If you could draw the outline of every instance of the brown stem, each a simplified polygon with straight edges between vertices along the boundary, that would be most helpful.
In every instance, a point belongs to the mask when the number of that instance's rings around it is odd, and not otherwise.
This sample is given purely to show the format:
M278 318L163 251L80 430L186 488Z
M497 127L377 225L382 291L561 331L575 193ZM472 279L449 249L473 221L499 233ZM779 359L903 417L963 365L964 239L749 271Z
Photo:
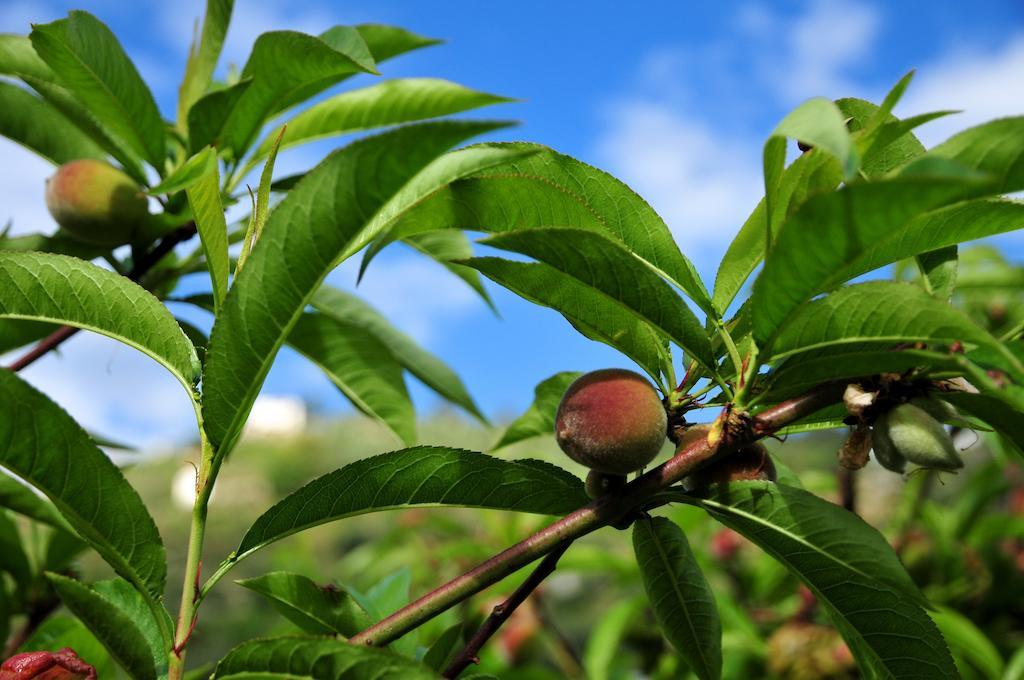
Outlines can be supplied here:
M667 488L705 464L714 457L732 452L793 422L841 400L845 383L827 383L766 410L751 419L749 428L739 436L710 445L701 437L668 461L632 481L619 492L604 496L577 510L427 594L351 638L352 644L385 645L458 603L490 586L551 551L564 541L577 539L617 520L641 506L655 494Z
M136 282L165 256L179 244L191 238L196 232L195 222L189 222L167 235L151 250L138 259L126 276ZM59 346L78 332L79 328L68 326L61 326L18 359L11 363L7 368L15 372L20 371Z
M548 576L555 571L558 561L573 541L565 541L547 554L538 566L520 586L503 602L495 606L489 616L465 646L447 667L441 677L454 679L470 664L479 663L478 652L540 584Z
M845 509L856 514L856 502L857 498L856 491L856 478L855 471L846 468L840 467L837 473L839 486L840 498L840 505Z

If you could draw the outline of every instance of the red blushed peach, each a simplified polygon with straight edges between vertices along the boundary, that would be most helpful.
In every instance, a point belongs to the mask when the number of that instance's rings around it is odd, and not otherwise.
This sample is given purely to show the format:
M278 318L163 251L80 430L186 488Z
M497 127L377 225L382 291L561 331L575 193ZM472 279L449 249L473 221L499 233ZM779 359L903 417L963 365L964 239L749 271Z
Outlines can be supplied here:
M659 395L644 377L632 371L621 369L604 369L585 374L571 384L563 397L556 414L555 431L559 446L574 461L600 472L623 475L646 466L658 453L666 438L667 430L667 415Z

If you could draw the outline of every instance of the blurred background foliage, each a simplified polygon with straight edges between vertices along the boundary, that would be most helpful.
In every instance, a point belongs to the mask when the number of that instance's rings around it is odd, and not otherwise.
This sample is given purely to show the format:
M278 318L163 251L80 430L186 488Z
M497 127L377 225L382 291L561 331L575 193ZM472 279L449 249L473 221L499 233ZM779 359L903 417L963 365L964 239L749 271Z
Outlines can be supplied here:
M873 464L857 474L857 509L864 519L882 530L899 551L912 576L940 609L936 613L966 678L1002 678L1004 661L1024 644L1024 475L1019 467L1009 467L1000 443L987 435L964 432L958 436L968 468L960 475L915 474L905 481ZM660 634L646 604L628 533L608 528L577 542L561 560L558 570L486 647L479 669L509 680L572 678L685 678L687 673ZM297 534L239 564L231 578L242 579L280 570L301 573L321 584L341 584L363 592L389 590L395 607L471 567L543 525L546 517L492 511L413 509L355 517ZM712 585L723 618L725 677L854 678L851 658L826 618L778 563L693 507L662 509L683 527ZM204 573L234 549L241 534L266 507L314 477L361 458L400 447L393 434L368 419L350 418L313 421L298 435L250 435L232 456L212 501ZM225 579L208 597L193 645L196 661L214 661L242 639L297 631L264 598ZM189 479L198 451L186 450L175 456L128 465L126 473L154 513L172 561L184 558L188 513L175 502L174 487ZM820 432L790 437L785 446L773 441L769 448L815 493L837 500L834 454L842 442L842 432ZM523 571L431 622L397 644L426 648L459 620L478 621L526 575ZM439 413L420 423L423 442L487 450L501 434L449 413ZM539 437L500 450L502 457L547 459L572 467L550 437ZM101 561L86 554L76 567L87 580L107 576ZM43 627L69 624L58 614Z

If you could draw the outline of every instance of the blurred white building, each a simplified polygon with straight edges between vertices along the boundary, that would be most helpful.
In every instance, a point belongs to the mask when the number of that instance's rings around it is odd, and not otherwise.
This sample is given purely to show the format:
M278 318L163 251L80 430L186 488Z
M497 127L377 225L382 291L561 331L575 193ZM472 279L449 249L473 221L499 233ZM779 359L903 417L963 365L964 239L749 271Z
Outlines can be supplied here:
M305 429L308 418L308 412L305 402L298 397L287 395L265 395L257 398L244 431L247 436L266 437L279 437L283 438L297 436Z

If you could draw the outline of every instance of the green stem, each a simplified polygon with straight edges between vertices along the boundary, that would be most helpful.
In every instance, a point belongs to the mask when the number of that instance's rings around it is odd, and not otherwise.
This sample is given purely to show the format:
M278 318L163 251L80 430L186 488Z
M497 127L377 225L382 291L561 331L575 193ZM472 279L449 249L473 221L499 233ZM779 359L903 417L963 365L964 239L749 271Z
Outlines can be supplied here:
M168 655L168 680L179 680L183 677L186 647L194 625L199 597L199 584L201 561L209 501L216 477L217 467L214 463L214 452L201 426L200 431L202 446L201 461L197 476L197 495L193 508L186 561L184 573L179 614L173 640L173 646Z
M704 438L700 438L668 461L630 482L622 491L602 497L568 515L467 572L422 597L351 638L350 643L379 646L386 645L450 608L552 551L563 542L577 539L617 520L647 503L656 494L663 491L715 457L732 452L826 406L840 401L845 384L840 382L822 385L804 394L770 408L755 417L748 436L710 446Z
M736 372L737 378L742 375L743 371L742 359L740 355L737 347L731 335L721 320L716 320L715 324L717 332L722 339L725 345Z

